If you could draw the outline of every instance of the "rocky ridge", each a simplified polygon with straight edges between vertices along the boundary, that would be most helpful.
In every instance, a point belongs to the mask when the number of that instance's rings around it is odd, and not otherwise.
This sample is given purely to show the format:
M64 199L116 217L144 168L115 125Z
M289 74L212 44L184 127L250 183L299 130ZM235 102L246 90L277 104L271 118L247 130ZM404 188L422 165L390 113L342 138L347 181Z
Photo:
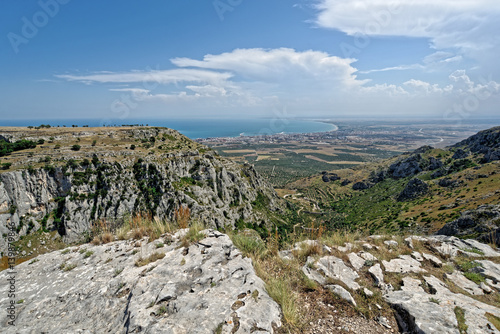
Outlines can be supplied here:
M267 294L263 281L256 275L249 258L243 258L240 251L235 248L228 236L213 230L204 230L205 238L187 246L181 242L188 230L181 230L174 234L167 234L152 242L145 239L113 242L97 246L86 244L39 256L30 262L25 262L15 267L17 280L16 326L7 326L6 311L0 315L3 333L125 333L147 332L153 333L274 333L281 325L281 312L279 307ZM7 291L8 269L0 273L0 290ZM6 294L2 294L0 302L3 306L8 302Z

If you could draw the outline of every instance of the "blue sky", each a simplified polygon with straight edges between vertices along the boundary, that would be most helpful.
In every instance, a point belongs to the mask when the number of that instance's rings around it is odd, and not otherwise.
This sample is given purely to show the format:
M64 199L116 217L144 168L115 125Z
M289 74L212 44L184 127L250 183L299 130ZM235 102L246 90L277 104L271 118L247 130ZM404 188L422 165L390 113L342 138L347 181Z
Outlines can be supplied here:
M308 117L372 116L424 118L429 117L451 120L463 120L479 117L497 116L500 99L500 66L496 55L500 54L500 4L495 0L419 0L355 0L186 0L110 1L48 0L30 1L4 0L0 5L0 113L2 119L105 118L121 120L144 118L229 117L267 117L281 115Z

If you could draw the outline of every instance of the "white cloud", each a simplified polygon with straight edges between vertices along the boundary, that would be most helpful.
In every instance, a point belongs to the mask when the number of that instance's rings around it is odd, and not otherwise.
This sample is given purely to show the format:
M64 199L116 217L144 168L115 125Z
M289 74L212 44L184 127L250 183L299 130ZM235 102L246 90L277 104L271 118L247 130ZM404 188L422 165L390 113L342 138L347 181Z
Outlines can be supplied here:
M167 105L172 110L195 110L211 113L233 113L252 108L261 114L266 111L270 112L271 101L279 101L295 114L334 115L341 111L348 115L357 112L368 114L372 112L385 113L432 113L440 112L455 100L464 96L479 94L489 97L500 92L500 85L491 78L474 83L464 70L453 71L449 76L450 84L443 86L413 78L400 85L390 84L372 84L367 80L356 79L357 70L353 65L355 60L336 57L320 51L299 51L281 48L268 50L262 49L240 49L217 55L207 55L201 60L186 58L176 58L171 61L178 68L167 70L94 73L89 75L58 75L62 80L106 84L108 90L121 94L120 100L132 102L144 107L162 109ZM425 58L422 66L448 61L456 56L452 53L438 52ZM376 71L405 69L401 67Z
M315 22L321 27L336 29L351 35L360 34L376 36L401 36L429 38L437 49L456 48L469 51L489 49L498 45L499 39L497 32L500 27L500 7L497 0L402 0L387 1L383 0L321 0L317 6L319 12Z
M186 58L175 58L171 60L174 65L181 67L193 67L206 69L230 71L248 80L259 80L267 82L282 82L286 79L306 80L311 79L332 83L340 83L344 85L359 85L364 82L356 79L356 69L350 65L356 61L354 59L342 58L330 55L324 52L311 50L300 52L290 48L268 49L237 49L231 52L214 55L208 54L201 60Z
M170 70L134 71L118 73L114 72L101 72L88 75L72 75L68 74L62 75L54 75L58 78L70 81L77 81L87 83L136 83L141 82L145 83L174 84L184 82L214 83L219 84L227 80L233 76L229 73L223 73L219 72L194 69L172 69Z

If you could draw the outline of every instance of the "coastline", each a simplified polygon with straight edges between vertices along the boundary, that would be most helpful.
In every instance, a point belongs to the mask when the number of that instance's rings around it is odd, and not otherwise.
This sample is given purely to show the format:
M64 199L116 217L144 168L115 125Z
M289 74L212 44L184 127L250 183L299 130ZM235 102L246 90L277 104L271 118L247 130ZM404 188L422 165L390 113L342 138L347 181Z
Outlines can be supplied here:
M311 119L266 119L258 118L256 119L212 119L208 120L188 119L183 120L177 119L171 119L157 120L153 119L143 120L123 120L119 122L111 124L102 124L102 120L91 119L85 120L47 120L43 122L39 121L21 120L8 120L0 122L0 131L15 128L26 128L30 126L38 127L41 124L49 124L52 128L71 129L85 129L103 127L114 127L123 128L131 125L138 126L163 127L175 130L189 138L195 140L215 138L262 137L263 136L279 136L303 134L316 133L326 133L333 132L338 130L338 126L325 120Z

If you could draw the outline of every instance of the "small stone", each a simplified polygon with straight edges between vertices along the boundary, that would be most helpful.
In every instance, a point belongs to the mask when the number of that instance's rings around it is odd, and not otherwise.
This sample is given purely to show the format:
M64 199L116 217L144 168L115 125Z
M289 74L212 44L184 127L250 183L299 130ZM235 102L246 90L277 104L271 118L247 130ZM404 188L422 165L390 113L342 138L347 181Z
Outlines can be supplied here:
M393 240L388 240L384 241L384 244L389 247L392 248L394 248L398 246L399 245L397 241Z
M419 252L415 251L413 252L412 252L411 256L418 261L421 262L424 260L422 256Z
M407 245L410 249L414 249L413 242L412 243L412 239L413 238L409 237L405 239L404 239Z
M374 293L370 290L366 288L363 289L364 294L368 297L372 297Z
M350 243L347 243L343 246L345 247L339 246L337 247L339 251L344 252L344 253L350 251L353 247L354 246Z
M422 253L423 258L431 262L434 266L439 267L441 267L443 263L442 262L442 261L435 256L430 254Z
M350 262L353 267L358 271L364 266L365 260L354 253L349 253L348 256Z
M366 252L362 252L358 254L365 260L368 261L378 261L378 259L370 253Z
M357 305L354 299L350 293L345 289L339 285L327 285L326 287L335 294L339 296L341 298L345 300L351 304L356 307Z
M381 325L386 328L391 329L391 327L388 322L388 321L385 317L381 316L380 316L376 318L376 321Z
M368 272L370 273L374 280L376 285L379 287L382 287L384 283L384 277L380 264L377 263L377 264L369 268Z
M366 250L370 250L373 249L373 246L367 243L365 243L361 246Z
M493 290L487 285L483 282L481 282L480 287L485 293L489 294L493 292Z

